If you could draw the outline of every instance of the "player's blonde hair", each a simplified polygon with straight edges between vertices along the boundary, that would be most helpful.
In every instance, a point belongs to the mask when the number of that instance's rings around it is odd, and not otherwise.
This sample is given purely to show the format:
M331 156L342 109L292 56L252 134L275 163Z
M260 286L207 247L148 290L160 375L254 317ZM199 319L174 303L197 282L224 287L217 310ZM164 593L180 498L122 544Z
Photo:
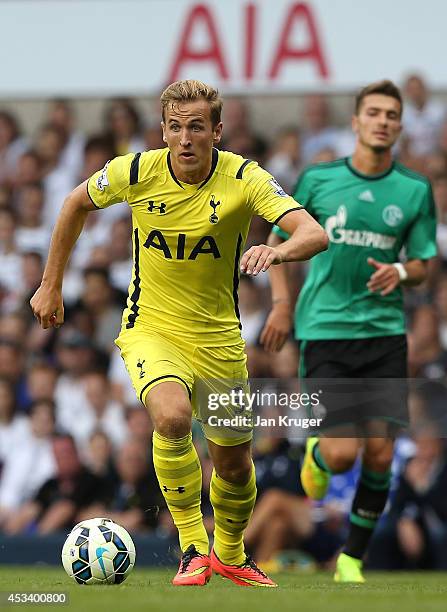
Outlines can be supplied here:
M177 81L169 85L163 92L160 98L163 122L165 119L165 111L168 106L172 107L181 102L190 102L202 99L206 100L210 106L211 120L214 127L221 121L221 117L223 102L219 95L218 90L200 81L199 80L187 80Z

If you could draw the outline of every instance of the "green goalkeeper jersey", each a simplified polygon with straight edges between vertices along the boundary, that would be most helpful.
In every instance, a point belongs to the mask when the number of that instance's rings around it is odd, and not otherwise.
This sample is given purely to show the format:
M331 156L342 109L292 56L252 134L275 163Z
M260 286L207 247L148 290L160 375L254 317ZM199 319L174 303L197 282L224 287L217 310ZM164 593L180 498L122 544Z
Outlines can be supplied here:
M399 287L387 296L369 292L366 285L375 269L367 263L368 256L385 263L399 262L399 254L403 251L406 259L428 259L436 255L436 226L434 202L429 180L397 163L380 175L363 175L354 169L348 158L314 165L302 172L293 197L309 211L326 230L330 241L329 249L314 257L299 297L295 313L296 337L303 340L350 339L397 335L405 333L402 291ZM273 231L284 238L288 237L276 225Z

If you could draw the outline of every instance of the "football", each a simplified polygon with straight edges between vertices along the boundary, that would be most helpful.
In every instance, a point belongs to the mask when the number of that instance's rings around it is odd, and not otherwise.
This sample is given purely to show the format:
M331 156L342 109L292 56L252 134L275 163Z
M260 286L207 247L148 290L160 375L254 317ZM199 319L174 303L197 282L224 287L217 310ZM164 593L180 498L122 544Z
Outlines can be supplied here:
M134 544L130 535L124 528L107 518L95 518L79 522L69 534L62 549L62 563L68 575L80 584L120 584L127 578L134 566L136 554Z

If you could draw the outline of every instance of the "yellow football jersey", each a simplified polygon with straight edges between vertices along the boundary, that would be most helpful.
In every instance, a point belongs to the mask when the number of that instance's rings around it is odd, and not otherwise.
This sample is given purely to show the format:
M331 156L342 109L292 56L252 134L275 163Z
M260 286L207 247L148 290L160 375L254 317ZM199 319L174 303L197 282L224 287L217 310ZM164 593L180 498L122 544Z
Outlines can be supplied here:
M227 346L240 342L240 329L238 301L239 261L253 215L259 215L274 224L287 212L301 208L294 199L287 195L273 177L256 163L231 153L213 149L212 167L208 177L202 183L191 185L179 181L174 174L168 148L116 157L89 179L87 189L95 207L102 208L126 200L132 211L134 265L127 304L122 321L122 330L141 327L168 331L196 341L202 345Z

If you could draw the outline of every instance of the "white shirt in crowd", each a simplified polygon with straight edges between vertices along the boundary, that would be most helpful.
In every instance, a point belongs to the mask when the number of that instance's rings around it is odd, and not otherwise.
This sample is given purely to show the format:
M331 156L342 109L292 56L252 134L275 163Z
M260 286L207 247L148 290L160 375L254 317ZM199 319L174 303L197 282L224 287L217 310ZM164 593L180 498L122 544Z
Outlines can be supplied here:
M421 156L428 155L435 151L441 127L446 119L446 111L443 104L436 100L429 100L422 109L418 109L413 105L408 103L404 106L403 117L403 134L410 139L409 148L410 155Z

